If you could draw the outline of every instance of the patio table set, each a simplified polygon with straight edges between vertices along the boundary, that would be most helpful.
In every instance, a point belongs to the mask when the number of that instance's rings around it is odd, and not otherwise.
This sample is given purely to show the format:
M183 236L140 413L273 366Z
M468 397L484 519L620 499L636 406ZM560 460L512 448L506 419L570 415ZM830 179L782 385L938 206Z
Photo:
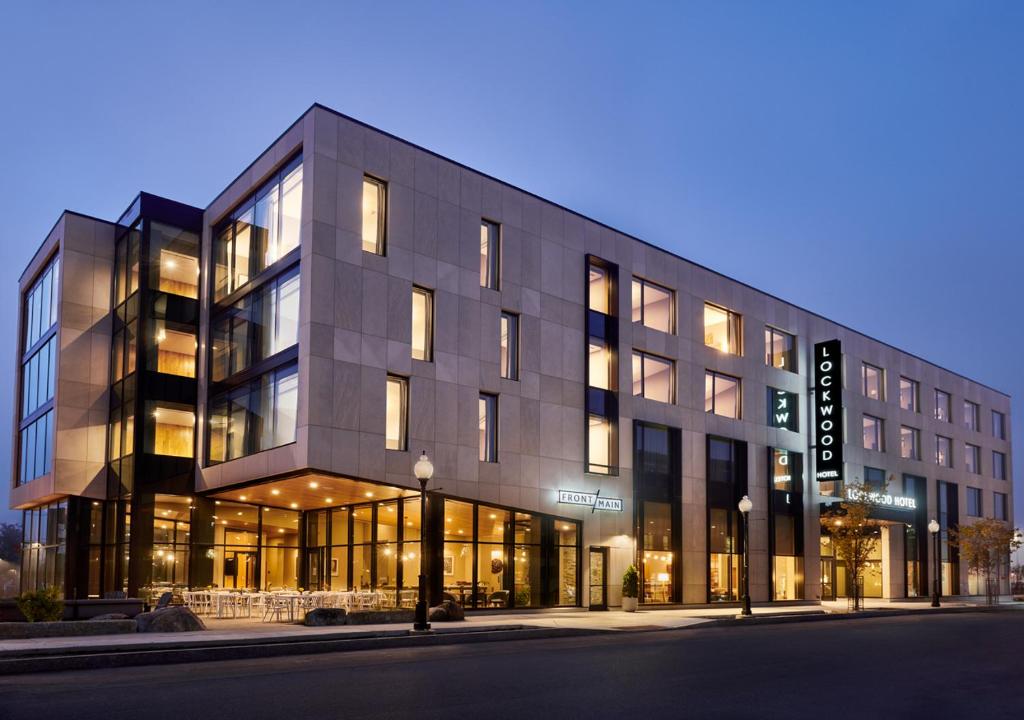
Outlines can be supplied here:
M293 622L311 610L318 608L342 608L349 611L415 606L416 590L403 590L398 593L397 604L394 591L381 590L373 591L260 591L200 590L182 592L182 602L196 614L221 619L259 618L264 622L286 621Z

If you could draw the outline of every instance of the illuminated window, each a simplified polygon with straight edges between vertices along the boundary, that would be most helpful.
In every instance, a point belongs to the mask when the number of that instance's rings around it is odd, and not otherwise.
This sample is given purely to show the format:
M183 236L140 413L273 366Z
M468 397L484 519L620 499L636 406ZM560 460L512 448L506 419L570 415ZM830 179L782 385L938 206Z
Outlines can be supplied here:
M150 222L149 260L150 272L150 287L159 291L191 298L198 298L199 278L199 238L196 234L156 222Z
M980 474L981 471L980 462L981 447L969 443L965 443L964 458L964 466L967 471L974 474Z
M612 285L608 268L591 261L588 266L588 301L590 310L608 315L611 314L611 299Z
M767 366L790 371L796 373L796 339L793 335L771 327L765 327L765 361Z
M864 449L872 450L884 452L884 421L880 418L865 414L863 417L863 445Z
M385 231L386 187L384 182L364 175L363 182L362 227L362 246L364 251L379 255L385 255Z
M195 378L196 351L197 347L195 331L186 325L169 324L163 320L153 321L153 331L150 337L149 356L147 361L151 366L154 359L156 360L156 372L190 378Z
M157 455L192 458L193 454L193 446L195 422L195 414L189 406L174 404L147 402L146 438L145 452Z
M482 219L480 229L480 286L495 290L499 290L500 256L501 252L500 243L500 226L496 223Z
M430 362L432 358L433 324L433 293L429 290L414 286L412 290L412 324L411 353L413 359Z
M497 462L497 396L481 392L479 396L479 461L484 462Z
M387 376L385 449L405 451L407 448L408 404L408 382L405 378L394 376Z
M641 323L647 327L667 333L674 333L674 292L658 285L633 277L632 286L632 321Z
M741 316L728 310L705 302L704 311L705 345L716 349L724 353L736 355L742 355L742 323Z
M862 363L862 390L865 397L877 400L885 400L884 380L884 370L868 363Z
M706 412L730 418L739 418L741 408L740 379L708 370L705 376L705 408Z
M502 378L514 380L518 380L519 342L519 316L513 313L502 312L500 318L500 373Z
M906 426L901 426L900 431L900 449L901 457L907 459L920 460L920 432L918 429Z
M902 376L900 378L900 409L916 412L920 412L919 399L919 382Z
M952 467L952 439L942 436L936 436L936 464L943 467Z
M297 410L297 365L289 364L264 374L252 381L234 388L211 399L208 414L208 456L211 463L235 459L295 441Z
M662 358L639 351L634 351L632 357L633 395L666 403L674 403L674 373L675 365L674 361Z
M588 382L590 387L611 390L615 388L613 364L613 354L606 340L595 337L590 337L588 343Z
M952 422L951 407L951 396L947 393L941 390L936 389L934 394L935 396L935 419L944 422Z
M964 425L968 430L977 431L980 429L979 414L980 409L978 404L965 400L963 407L964 411L963 415L964 421Z
M614 460L616 447L615 430L615 424L608 418L591 413L588 417L587 460L587 473L610 474L612 467L616 464Z

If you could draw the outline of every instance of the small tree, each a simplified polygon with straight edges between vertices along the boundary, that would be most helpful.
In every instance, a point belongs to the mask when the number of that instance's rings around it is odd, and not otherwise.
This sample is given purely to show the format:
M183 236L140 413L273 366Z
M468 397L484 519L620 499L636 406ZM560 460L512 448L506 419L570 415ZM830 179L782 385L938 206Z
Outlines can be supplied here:
M986 598L987 604L992 605L998 603L999 589L1003 566L1008 560L1009 554L1021 545L1019 531L1005 522L990 517L950 530L950 544L958 548L961 559L967 563L969 572L985 578Z
M837 559L843 561L853 583L853 609L857 612L861 607L860 586L869 561L878 544L878 538L871 532L872 524L870 516L871 507L868 503L853 499L869 497L862 485L847 485L847 499L821 516L820 520L822 527L831 536L833 549Z
M631 564L626 570L623 577L622 588L622 596L628 598L638 598L639 592L639 575L635 565Z

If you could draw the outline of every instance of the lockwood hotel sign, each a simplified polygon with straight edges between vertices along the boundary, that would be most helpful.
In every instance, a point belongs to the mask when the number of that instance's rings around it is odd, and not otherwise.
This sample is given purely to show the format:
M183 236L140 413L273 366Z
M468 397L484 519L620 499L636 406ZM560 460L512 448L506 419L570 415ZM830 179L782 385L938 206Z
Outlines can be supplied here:
M814 406L816 437L815 453L816 467L816 481L833 481L842 480L843 468L843 417L841 361L841 344L839 340L832 340L814 344L815 394Z

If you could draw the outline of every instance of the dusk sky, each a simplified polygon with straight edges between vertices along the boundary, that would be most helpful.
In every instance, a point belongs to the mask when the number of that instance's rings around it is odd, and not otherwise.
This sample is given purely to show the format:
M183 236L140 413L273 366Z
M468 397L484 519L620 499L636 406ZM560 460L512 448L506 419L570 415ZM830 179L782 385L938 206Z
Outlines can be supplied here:
M13 379L18 276L64 208L114 220L141 189L203 207L315 100L1020 398L1024 396L1024 51L1024 2L726 2L688 3L523 3L163 3L143 12L140 3L11 3L0 25L0 211L7 221L0 233L0 336L9 339L0 372ZM0 382L0 435L10 438L14 382ZM20 519L7 509L7 480L0 484L0 521ZM1024 424L1018 416L1013 438L1018 452L1024 445ZM10 443L0 443L0 467L9 468Z

